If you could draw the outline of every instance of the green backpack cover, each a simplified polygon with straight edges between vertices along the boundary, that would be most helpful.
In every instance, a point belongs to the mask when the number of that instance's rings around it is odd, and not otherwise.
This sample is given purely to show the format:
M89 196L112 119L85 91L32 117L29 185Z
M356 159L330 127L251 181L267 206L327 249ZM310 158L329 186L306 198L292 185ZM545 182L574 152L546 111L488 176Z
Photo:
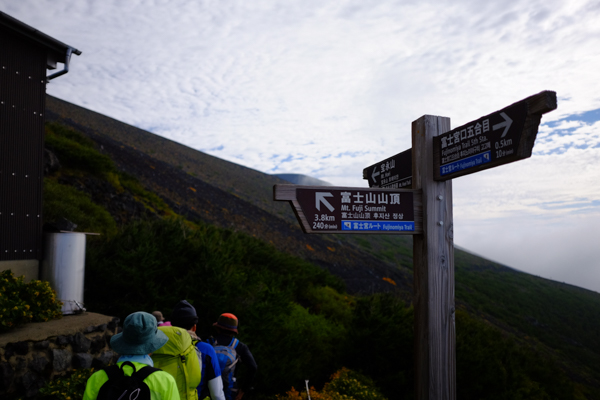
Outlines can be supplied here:
M185 329L172 326L162 326L157 328L165 333L169 339L166 344L151 355L154 363L154 367L169 373L174 377L178 388L181 400L198 400L197 388L201 381L201 370L202 368L201 355L192 342L191 336Z

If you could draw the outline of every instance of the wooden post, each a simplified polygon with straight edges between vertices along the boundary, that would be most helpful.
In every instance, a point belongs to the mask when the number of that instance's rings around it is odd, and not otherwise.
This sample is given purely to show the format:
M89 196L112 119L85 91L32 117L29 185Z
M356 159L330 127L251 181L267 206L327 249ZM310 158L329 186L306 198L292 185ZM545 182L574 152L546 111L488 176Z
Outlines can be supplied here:
M450 118L426 115L412 123L413 189L421 189L423 197L423 234L413 235L413 242L415 333L415 392L417 400L452 400L456 399L455 318L454 287L454 256L452 202L452 180L440 182L433 180L433 137L450 130Z

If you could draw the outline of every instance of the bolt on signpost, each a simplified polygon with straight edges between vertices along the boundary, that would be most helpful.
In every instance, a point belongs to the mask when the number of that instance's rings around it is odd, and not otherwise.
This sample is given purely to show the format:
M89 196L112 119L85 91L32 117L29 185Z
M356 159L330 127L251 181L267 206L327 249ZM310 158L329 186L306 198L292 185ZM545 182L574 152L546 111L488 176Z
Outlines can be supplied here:
M290 202L304 233L414 234L413 245L415 324L415 393L418 400L456 399L456 389L453 216L452 211L452 179L458 177L530 157L542 115L557 108L556 92L543 91L498 111L451 130L449 117L425 115L412 123L412 148L364 169L363 178L369 180L369 188L274 185L274 200Z

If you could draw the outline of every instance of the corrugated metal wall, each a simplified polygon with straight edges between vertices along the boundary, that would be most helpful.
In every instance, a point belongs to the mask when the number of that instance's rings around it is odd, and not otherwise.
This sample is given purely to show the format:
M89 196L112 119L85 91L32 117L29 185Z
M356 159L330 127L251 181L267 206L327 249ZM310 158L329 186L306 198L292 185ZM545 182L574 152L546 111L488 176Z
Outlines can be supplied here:
M44 129L46 55L45 49L22 39L0 28L0 261L42 259L42 204L43 170Z

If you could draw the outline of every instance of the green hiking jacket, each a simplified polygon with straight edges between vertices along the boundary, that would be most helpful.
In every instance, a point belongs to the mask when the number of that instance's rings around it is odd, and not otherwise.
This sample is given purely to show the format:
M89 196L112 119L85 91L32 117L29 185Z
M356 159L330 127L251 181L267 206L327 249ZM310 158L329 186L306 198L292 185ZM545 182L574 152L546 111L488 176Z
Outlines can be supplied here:
M151 395L151 400L180 400L179 394L175 380L171 375L163 371L156 371L147 377L144 381L149 387ZM108 381L108 377L105 371L101 370L96 372L88 379L83 398L83 400L96 400L99 392L102 385ZM138 370L148 365L133 361L137 371ZM124 368L125 373L129 376L133 373L133 369L126 365ZM118 361L117 365L121 365L123 363Z

